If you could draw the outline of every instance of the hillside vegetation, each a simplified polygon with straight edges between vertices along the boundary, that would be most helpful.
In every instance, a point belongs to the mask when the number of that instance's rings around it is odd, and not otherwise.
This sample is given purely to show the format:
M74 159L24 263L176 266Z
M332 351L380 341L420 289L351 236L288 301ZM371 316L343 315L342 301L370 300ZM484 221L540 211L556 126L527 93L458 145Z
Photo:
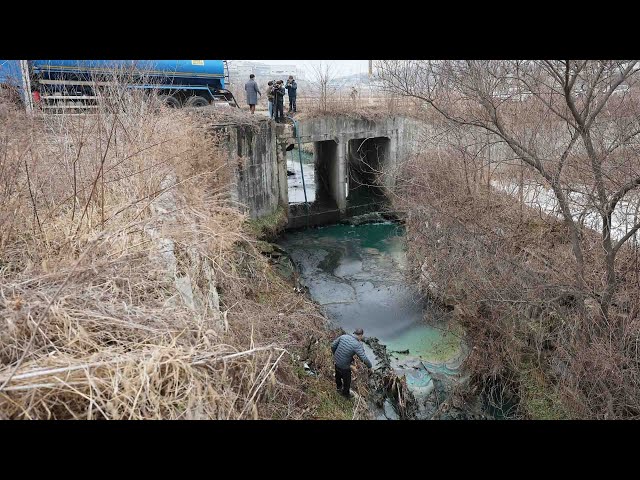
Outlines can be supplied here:
M121 88L115 101L107 101L92 115L33 115L5 107L0 114L0 417L14 419L142 419L359 418L367 413L337 399L332 382L332 365L325 320L316 307L277 274L256 246L260 245L246 219L229 202L227 192L232 176L229 163L216 148L217 141L188 112L163 108L154 101ZM310 377L302 367L304 360L320 375Z

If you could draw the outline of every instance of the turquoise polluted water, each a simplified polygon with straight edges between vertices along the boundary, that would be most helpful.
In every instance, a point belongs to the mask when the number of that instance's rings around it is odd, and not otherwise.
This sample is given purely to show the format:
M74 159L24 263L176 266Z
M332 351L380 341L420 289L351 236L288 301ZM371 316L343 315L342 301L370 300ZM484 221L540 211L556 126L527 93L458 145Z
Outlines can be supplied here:
M428 396L434 387L433 375L455 376L465 353L465 346L461 338L461 332L451 328L443 318L445 314L425 300L405 276L407 265L404 228L390 221L357 225L343 224L286 233L278 242L289 254L300 270L301 279L315 301L322 305L330 320L350 333L357 327L364 328L366 337L377 337L381 343L386 345L394 368L398 373L406 375L408 385L418 398ZM367 347L367 353L371 357L373 352Z

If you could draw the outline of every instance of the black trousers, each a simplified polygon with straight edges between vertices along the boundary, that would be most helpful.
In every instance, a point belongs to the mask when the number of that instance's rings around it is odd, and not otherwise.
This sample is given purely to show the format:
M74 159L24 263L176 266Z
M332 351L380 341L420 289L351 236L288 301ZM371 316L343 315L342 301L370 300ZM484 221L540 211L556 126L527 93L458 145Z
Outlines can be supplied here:
M292 111L296 112L296 96L289 96L289 111L294 110Z
M350 395L351 373L351 369L341 369L336 364L335 368L335 372L336 386L338 390L342 390L342 394L346 396Z
M274 104L274 117L276 121L283 121L284 119L284 108L283 103L284 102L280 101Z

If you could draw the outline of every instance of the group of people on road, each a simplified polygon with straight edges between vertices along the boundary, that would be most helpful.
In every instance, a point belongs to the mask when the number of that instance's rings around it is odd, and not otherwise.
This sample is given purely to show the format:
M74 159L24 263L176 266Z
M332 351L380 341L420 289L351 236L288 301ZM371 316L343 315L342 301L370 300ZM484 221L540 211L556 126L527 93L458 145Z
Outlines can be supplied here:
M290 75L285 85L282 80L272 81L268 81L267 92L268 106L269 116L279 123L284 122L284 97L286 92L288 92L289 102L289 108L288 113L297 112L296 98L297 94L297 84L293 76ZM258 102L258 97L263 96L255 79L255 75L251 73L249 81L245 84L246 100L252 114L255 114L255 108Z

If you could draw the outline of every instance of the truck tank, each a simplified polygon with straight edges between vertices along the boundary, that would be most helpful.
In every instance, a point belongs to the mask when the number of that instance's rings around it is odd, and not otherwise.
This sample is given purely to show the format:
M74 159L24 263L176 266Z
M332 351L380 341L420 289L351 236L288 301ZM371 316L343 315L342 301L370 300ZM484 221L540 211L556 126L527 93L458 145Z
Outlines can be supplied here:
M0 60L0 84L4 84L13 86L18 87L21 85L21 75L19 61L17 60Z
M92 75L107 74L115 69L127 72L134 72L150 84L172 82L173 84L206 85L212 86L218 89L225 89L224 81L225 73L223 60L31 60L33 72L41 78L49 80L67 78L71 75L86 77Z
M23 94L23 87L21 69L19 60L0 60L0 105L5 103L18 105L24 102Z
M111 82L110 76L114 71L123 73L122 80L132 88L158 92L161 100L166 104L173 107L189 106L196 107L209 105L224 106L238 106L233 94L225 88L226 61L222 60L29 60L30 80L30 87L41 108L56 111L67 109L78 111L97 108L98 96L96 87L101 88ZM0 87L5 93L22 95L22 79L19 60L0 60Z

